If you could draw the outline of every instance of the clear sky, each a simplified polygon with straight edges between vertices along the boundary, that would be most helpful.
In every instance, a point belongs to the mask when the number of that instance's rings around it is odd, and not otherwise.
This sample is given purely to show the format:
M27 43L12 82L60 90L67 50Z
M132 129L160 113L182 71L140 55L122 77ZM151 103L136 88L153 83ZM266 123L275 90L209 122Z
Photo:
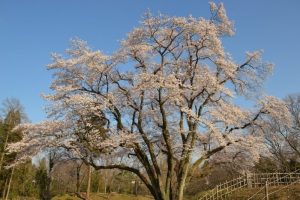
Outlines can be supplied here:
M39 97L41 93L50 93L48 87L51 82L51 72L46 70L46 65L51 62L50 57L51 52L63 53L68 46L69 39L76 36L87 41L92 48L101 50L105 53L111 53L118 47L119 43L133 27L137 26L144 12L148 9L155 14L162 13L170 15L183 16L192 15L196 17L209 17L209 8L208 1L202 0L117 0L4 0L0 0L0 102L8 97L18 98L24 106L27 113L32 122L38 122L46 118L42 107L47 103ZM236 36L224 39L224 46L237 61L242 61L245 52L260 49L264 49L264 60L270 61L275 64L275 69L273 74L266 83L265 88L266 93L282 98L288 94L300 92L300 11L300 0L251 0L247 1L235 0L223 0L228 16L235 22Z

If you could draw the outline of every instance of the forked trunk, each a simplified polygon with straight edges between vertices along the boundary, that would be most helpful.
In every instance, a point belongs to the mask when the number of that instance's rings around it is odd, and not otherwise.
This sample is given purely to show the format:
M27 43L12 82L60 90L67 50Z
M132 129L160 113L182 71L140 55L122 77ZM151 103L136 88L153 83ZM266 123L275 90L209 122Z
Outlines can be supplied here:
M160 189L157 189L155 196L153 195L155 200L183 200L183 196L185 184L183 183L181 187L176 188L172 188L169 192L168 195L162 193Z
M176 182L172 182L171 187L170 185L169 191L164 191L167 189L164 187L153 187L154 192L151 192L155 200L183 200L184 198L184 191L186 183L188 168L188 166L187 165L184 171L183 169L183 173L179 176L181 177L177 177Z

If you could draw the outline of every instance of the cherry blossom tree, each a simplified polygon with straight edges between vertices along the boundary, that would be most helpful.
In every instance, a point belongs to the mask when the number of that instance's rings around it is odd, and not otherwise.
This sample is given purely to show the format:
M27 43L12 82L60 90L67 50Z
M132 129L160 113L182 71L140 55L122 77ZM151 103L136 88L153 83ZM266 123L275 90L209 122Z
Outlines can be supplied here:
M260 154L264 121L270 117L289 125L289 113L285 103L273 97L259 94L265 78L272 72L272 64L262 61L262 51L247 52L244 62L238 64L222 46L222 38L234 36L234 25L227 17L223 4L210 3L211 16L209 19L189 17L152 16L149 12L145 15L139 27L130 32L117 51L111 55L105 55L88 47L86 42L79 39L71 40L71 46L66 52L67 56L53 54L53 63L48 66L49 70L53 71L54 77L51 87L54 93L43 96L51 102L47 111L51 119L37 124L22 124L15 130L22 130L24 134L23 140L10 146L11 151L19 152L19 163L45 148L54 147L63 147L96 169L117 169L129 171L138 176L157 200L183 200L185 183L191 171L201 168L206 161L212 158L217 159L219 154L228 148L229 156L242 150L249 160L257 160ZM248 110L236 104L235 99L244 96L258 103L253 110ZM101 155L110 155L116 158L113 163L107 165L101 161ZM162 172L160 161L163 160L166 167L166 173Z

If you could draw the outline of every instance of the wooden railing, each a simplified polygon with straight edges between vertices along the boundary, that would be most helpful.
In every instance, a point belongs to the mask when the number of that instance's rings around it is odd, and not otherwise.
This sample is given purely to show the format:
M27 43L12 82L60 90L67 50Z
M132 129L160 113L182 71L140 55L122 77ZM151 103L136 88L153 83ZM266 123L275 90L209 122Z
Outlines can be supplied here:
M245 188L262 188L262 189L267 186L289 185L290 184L299 183L300 179L300 169L296 171L291 173L254 173L248 174L226 182L216 186L215 188L209 191L203 196L198 199L199 200L210 200L229 199L229 197L232 193L238 189Z

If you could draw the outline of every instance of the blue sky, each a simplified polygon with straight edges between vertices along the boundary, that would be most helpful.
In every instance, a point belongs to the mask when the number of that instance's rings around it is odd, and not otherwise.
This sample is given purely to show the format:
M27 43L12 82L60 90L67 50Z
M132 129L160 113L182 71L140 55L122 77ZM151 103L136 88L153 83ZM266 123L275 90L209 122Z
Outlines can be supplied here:
M23 104L28 115L32 122L42 121L46 116L43 111L43 106L47 103L39 97L41 93L50 93L48 87L51 82L51 72L46 70L46 65L50 63L50 52L62 53L67 48L70 38L78 37L88 41L89 45L95 49L99 49L108 54L118 48L118 43L132 28L137 26L144 12L148 9L155 14L160 12L168 15L185 16L192 15L196 17L209 17L209 8L208 1L200 0L153 0L149 1L133 0L49 0L0 0L0 102L8 97L18 98ZM228 16L235 22L236 34L233 38L224 38L224 46L237 61L242 61L245 52L260 49L264 49L264 59L275 64L275 69L273 74L266 83L265 88L266 93L282 98L288 94L300 92L300 13L300 1L296 0L259 0L243 1L223 0Z

